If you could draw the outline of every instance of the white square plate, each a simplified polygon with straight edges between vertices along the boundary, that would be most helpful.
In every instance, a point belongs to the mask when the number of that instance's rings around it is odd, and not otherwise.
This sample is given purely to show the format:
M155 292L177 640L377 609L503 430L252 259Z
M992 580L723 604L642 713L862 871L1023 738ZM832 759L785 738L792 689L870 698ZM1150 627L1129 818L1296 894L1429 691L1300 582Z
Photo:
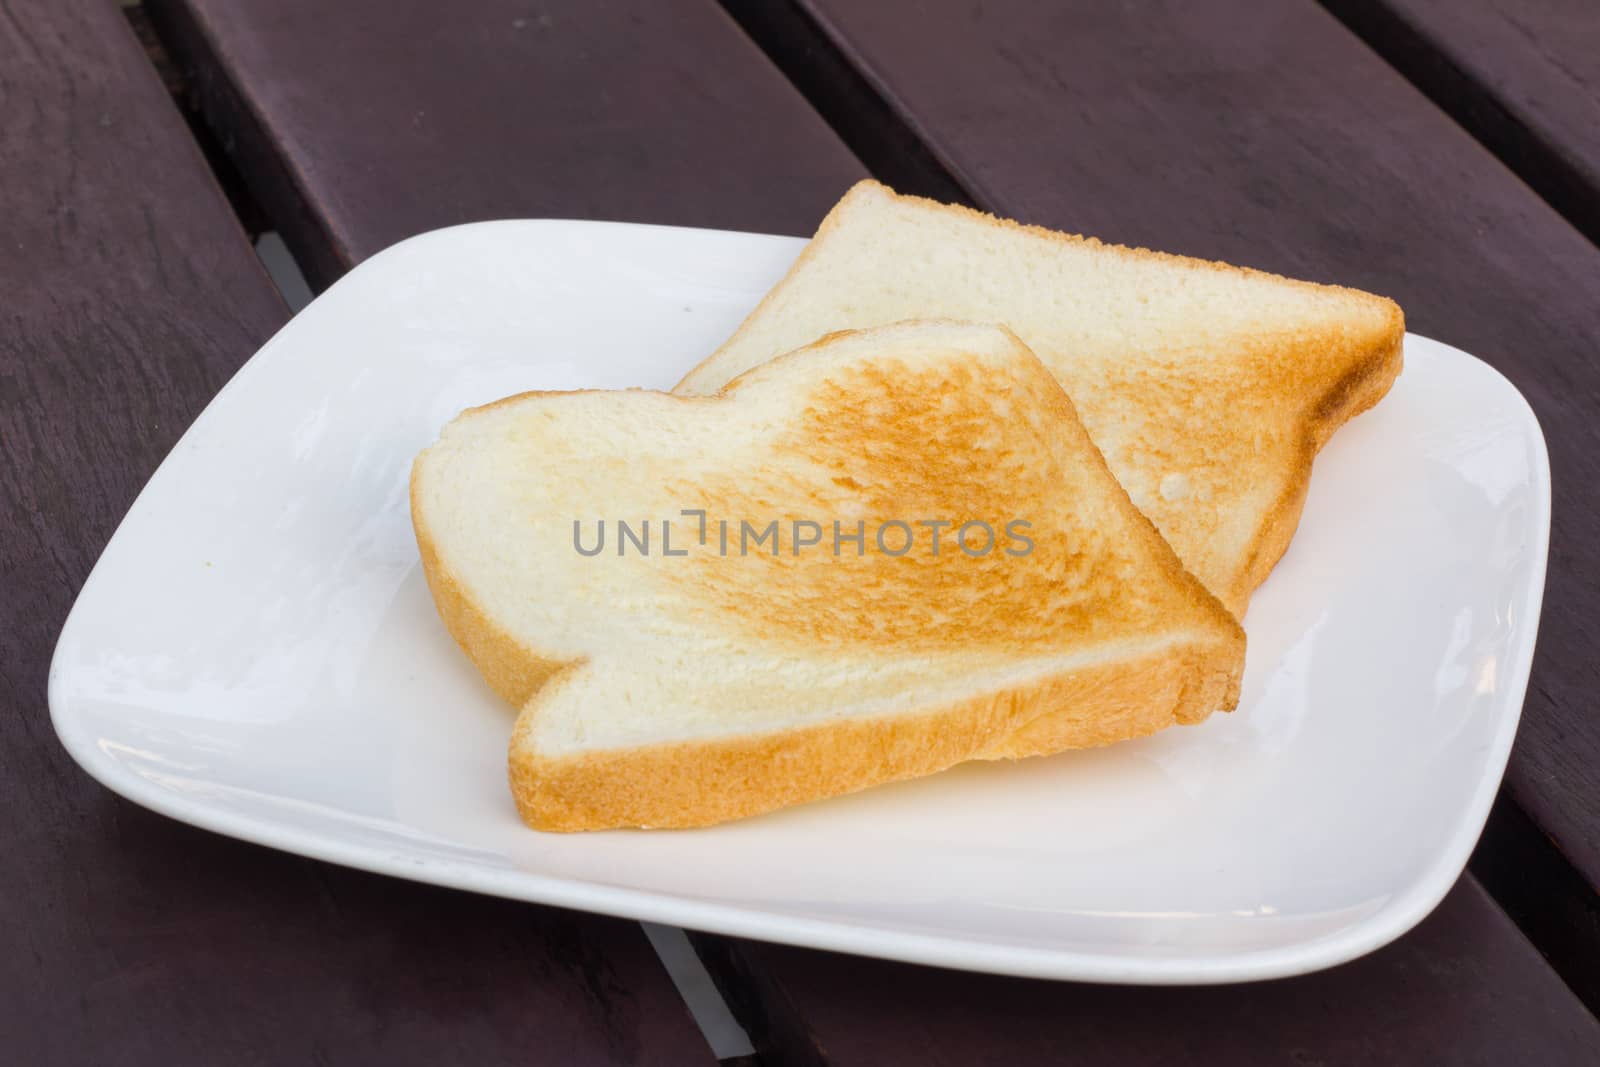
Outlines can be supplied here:
M1298 538L1251 608L1244 701L1236 713L1111 748L1010 764L985 764L702 831L544 835L519 824L504 777L512 712L491 695L439 624L421 574L406 505L410 460L459 409L529 388L668 386L731 331L804 246L797 239L615 224L523 220L458 227L409 240L355 269L275 336L212 402L139 496L84 587L57 645L48 692L55 728L76 761L112 790L174 818L270 846L409 879L714 931L976 970L1114 982L1218 982L1299 973L1352 958L1395 938L1428 913L1458 876L1485 819L1508 757L1527 682L1544 579L1551 496L1544 442L1533 414L1511 384L1475 358L1422 337L1407 337L1405 372L1384 403L1340 432L1319 460Z

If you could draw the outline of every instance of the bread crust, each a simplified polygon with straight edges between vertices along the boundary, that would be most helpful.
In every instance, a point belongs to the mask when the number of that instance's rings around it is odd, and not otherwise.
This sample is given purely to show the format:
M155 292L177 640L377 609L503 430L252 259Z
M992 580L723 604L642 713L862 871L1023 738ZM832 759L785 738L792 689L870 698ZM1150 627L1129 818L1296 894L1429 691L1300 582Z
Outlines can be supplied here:
M1404 320L1399 306L1386 300L1392 310L1391 334L1385 345L1351 368L1329 391L1315 399L1308 417L1303 421L1296 462L1287 481L1285 491L1267 512L1233 579L1224 588L1213 591L1236 618L1243 619L1252 593L1263 583L1286 552L1300 521L1316 456L1338 428L1377 404L1387 393L1403 368Z
M619 828L688 828L708 825L940 771L966 760L1016 758L1105 745L1150 734L1176 723L1191 724L1238 702L1243 636L1229 633L1208 644L1185 643L1132 660L1041 678L1021 687L974 696L933 711L901 716L837 721L780 732L594 752L563 758L540 757L530 739L539 705L531 703L518 718L508 763L511 786L521 818L537 830L567 832Z
M498 695L518 709L569 663L544 657L515 639L475 603L458 580L443 563L420 504L418 472L423 458L419 456L413 465L409 491L412 520L424 574L437 609L450 635Z
M672 391L679 392L694 388L694 380L720 358L780 296L780 289L810 261L819 242L840 225L844 209L854 197L880 192L894 199L963 218L980 220L998 227L1063 244L1090 247L1130 259L1156 261L1192 269L1212 271L1268 280L1315 292L1341 292L1357 298L1385 305L1394 329L1392 354L1386 345L1383 355L1397 355L1400 337L1404 334L1403 312L1394 301L1362 290L1334 284L1310 282L1252 268L1145 248L1105 242L1091 236L1068 233L999 216L962 205L945 203L916 195L899 193L874 179L856 181L824 219L816 232L786 273L724 343L685 374Z

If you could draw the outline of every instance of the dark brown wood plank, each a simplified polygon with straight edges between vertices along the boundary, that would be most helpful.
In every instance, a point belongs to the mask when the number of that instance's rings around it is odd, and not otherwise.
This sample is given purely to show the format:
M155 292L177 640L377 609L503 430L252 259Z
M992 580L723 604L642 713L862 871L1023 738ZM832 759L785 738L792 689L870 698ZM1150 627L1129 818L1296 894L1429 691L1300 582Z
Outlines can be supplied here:
M114 4L0 0L0 427L0 899L0 1060L13 1064L328 1063L677 1063L709 1061L710 1054L636 925L467 896L348 872L195 831L117 800L74 767L53 736L44 699L47 667L59 626L96 555L144 480L206 400L284 319L286 314L153 71Z
M1592 0L1321 0L1325 5L1593 240L1600 244L1600 6Z
M1308 0L1261 5L1238 0L1140 0L1112 5L1083 0L1047 6L1016 0L972 4L802 0L801 20L841 53L976 203L1011 216L1107 238L1368 288L1399 300L1413 329L1460 346L1494 364L1524 392L1541 418L1550 448L1555 496L1550 569L1533 678L1507 782L1510 796L1590 887L1600 886L1600 656L1600 499L1600 363L1593 354L1600 331L1600 251L1326 12ZM1541 946L1552 952L1597 950L1591 923Z
M1592 1064L1600 1050L1600 1027L1477 886L1467 880L1409 937L1363 960L1320 974L1248 986L1156 988L1081 985L984 976L878 961L858 961L810 950L749 943L707 942L704 953L741 1013L765 1065L845 1065L1086 1064L1237 1065L1264 1064L1544 1064Z
M202 105L318 288L353 264L399 239L431 228L487 218L551 216L611 219L807 234L846 185L863 174L858 162L711 0L564 0L531 6L521 0L481 0L443 5L432 0L280 0L268 6L244 0L149 0L156 25L195 80Z

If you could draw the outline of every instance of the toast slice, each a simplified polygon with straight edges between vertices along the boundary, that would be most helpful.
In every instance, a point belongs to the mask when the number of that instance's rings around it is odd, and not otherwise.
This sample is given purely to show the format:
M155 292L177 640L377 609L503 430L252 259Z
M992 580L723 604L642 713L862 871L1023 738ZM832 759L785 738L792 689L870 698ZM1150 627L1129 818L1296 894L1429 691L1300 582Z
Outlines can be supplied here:
M911 323L834 336L747 373L710 398L639 391L528 393L462 413L414 463L412 514L428 582L447 627L496 692L521 709L509 754L513 792L524 820L542 830L700 826L937 771L959 762L1115 742L1236 705L1245 639L1236 621L1183 566L1108 471L1053 376L1015 336L1001 328L952 323Z
M1400 371L1403 316L1394 302L1358 291L1301 282L1221 264L1116 246L996 219L970 210L897 194L866 180L849 190L790 271L723 346L685 377L675 392L707 395L754 366L834 330L870 327L910 318L935 317L1007 324L1037 353L1071 395L1083 423L1136 505L1154 522L1187 566L1238 616L1287 547L1299 519L1314 456L1337 427L1381 398Z

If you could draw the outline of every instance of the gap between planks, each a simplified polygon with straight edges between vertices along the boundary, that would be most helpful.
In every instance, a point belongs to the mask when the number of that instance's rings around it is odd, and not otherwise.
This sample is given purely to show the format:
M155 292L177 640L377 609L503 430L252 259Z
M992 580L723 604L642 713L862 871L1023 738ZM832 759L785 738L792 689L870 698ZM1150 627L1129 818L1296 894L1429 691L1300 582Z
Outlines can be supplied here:
M1572 226L1600 247L1600 194L1582 168L1569 160L1555 143L1522 116L1492 86L1488 86L1384 0L1316 0L1322 7L1519 178Z

